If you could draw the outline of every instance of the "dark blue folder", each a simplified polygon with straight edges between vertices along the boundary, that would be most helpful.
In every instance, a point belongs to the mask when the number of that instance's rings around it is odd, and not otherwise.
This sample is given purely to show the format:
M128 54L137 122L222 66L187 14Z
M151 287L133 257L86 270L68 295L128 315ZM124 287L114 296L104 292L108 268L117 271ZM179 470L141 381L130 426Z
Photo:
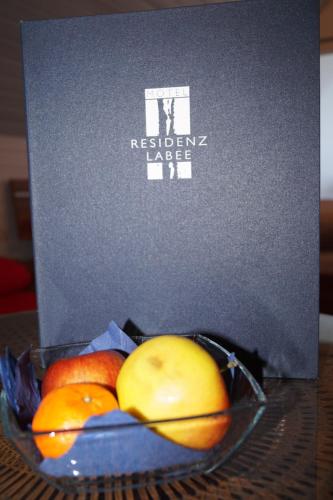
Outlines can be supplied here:
M317 376L319 249L319 14L316 0L250 0L221 4L143 12L22 23L22 37L33 226L41 342L43 346L91 339L101 333L113 318L122 327L129 322L144 333L204 331L215 334L250 353L256 351L268 375L311 378Z

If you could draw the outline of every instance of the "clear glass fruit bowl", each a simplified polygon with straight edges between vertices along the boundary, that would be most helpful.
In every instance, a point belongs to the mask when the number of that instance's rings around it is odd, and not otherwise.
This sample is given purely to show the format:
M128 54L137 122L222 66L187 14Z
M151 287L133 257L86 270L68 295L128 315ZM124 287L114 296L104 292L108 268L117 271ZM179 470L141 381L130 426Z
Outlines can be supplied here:
M177 445L155 433L153 429L156 422L140 422L119 413L111 424L108 418L100 420L90 419L89 426L79 430L79 436L71 450L60 459L43 459L35 444L33 431L21 429L4 391L1 395L1 415L4 434L14 445L26 463L49 483L67 493L74 493L104 491L113 491L146 486L184 477L197 473L210 472L224 464L235 451L239 449L246 438L254 428L265 409L266 398L260 386L245 366L219 343L203 334L196 334L187 336L203 347L213 356L221 370L228 392L231 405L228 410L213 414L181 418L185 425L192 425L195 420L205 417L206 422L213 421L222 415L229 415L230 421L227 432L220 442L209 450L194 450ZM34 350L30 354L38 377L42 377L45 367L59 358L70 357L79 354L87 344L80 343ZM132 337L138 345L151 337ZM176 419L163 421L166 425L175 423ZM57 434L69 431L51 431Z

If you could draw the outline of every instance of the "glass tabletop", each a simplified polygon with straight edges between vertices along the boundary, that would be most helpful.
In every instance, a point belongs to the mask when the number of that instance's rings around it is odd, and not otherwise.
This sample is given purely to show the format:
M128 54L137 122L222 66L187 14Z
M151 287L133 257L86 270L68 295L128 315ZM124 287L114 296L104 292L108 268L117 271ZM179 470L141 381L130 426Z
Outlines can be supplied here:
M333 344L324 343L320 345L320 375L318 380L298 380L264 379L263 387L268 399L268 406L258 425L240 450L222 467L210 474L198 474L183 480L173 481L154 486L134 490L124 481L124 489L121 498L141 499L206 498L328 498L333 496L333 388L331 383L333 376ZM0 498L30 499L65 498L75 497L59 492L30 470L21 460L19 455L0 433ZM20 354L29 344L38 345L38 326L36 313L22 313L0 317L0 342L1 348L8 344L15 355ZM110 498L105 494L92 494L88 498ZM75 498L86 498L84 494Z

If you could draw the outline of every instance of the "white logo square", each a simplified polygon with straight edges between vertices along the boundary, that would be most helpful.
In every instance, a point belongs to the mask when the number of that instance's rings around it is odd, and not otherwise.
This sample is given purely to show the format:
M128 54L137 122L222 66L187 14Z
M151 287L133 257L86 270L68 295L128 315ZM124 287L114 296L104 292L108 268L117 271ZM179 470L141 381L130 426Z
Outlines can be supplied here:
M192 177L192 167L191 162L177 162L177 175L178 179L191 179Z
M147 179L150 180L162 180L163 178L163 163L159 162L157 163L149 162L151 163L147 163Z

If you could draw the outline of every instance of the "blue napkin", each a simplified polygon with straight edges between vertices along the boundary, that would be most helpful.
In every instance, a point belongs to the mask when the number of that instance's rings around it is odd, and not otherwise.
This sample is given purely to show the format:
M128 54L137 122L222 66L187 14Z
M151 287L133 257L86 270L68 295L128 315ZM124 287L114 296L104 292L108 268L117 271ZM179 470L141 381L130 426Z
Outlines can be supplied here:
M133 340L121 330L117 324L113 321L111 321L106 332L105 332L90 342L90 344L79 354L85 354L90 353L101 350L114 349L121 350L129 354L134 350L137 346Z
M6 393L9 404L17 416L18 421L22 428L24 428L31 423L33 416L37 409L40 402L40 391L39 384L36 378L34 368L30 358L30 348L23 352L17 360L11 353L7 346L4 354L0 359L0 374L3 387Z
M83 476L132 474L181 464L189 464L202 459L206 456L207 452L190 449L173 443L155 433L143 425L136 426L130 425L121 429L109 430L105 432L101 430L87 433L81 433L70 450L64 455L56 459L44 459L40 465L40 470L44 473L56 476ZM120 410L115 410L101 416L93 417L86 422L85 428L97 426L105 426L125 424L137 424L138 420L127 413Z

